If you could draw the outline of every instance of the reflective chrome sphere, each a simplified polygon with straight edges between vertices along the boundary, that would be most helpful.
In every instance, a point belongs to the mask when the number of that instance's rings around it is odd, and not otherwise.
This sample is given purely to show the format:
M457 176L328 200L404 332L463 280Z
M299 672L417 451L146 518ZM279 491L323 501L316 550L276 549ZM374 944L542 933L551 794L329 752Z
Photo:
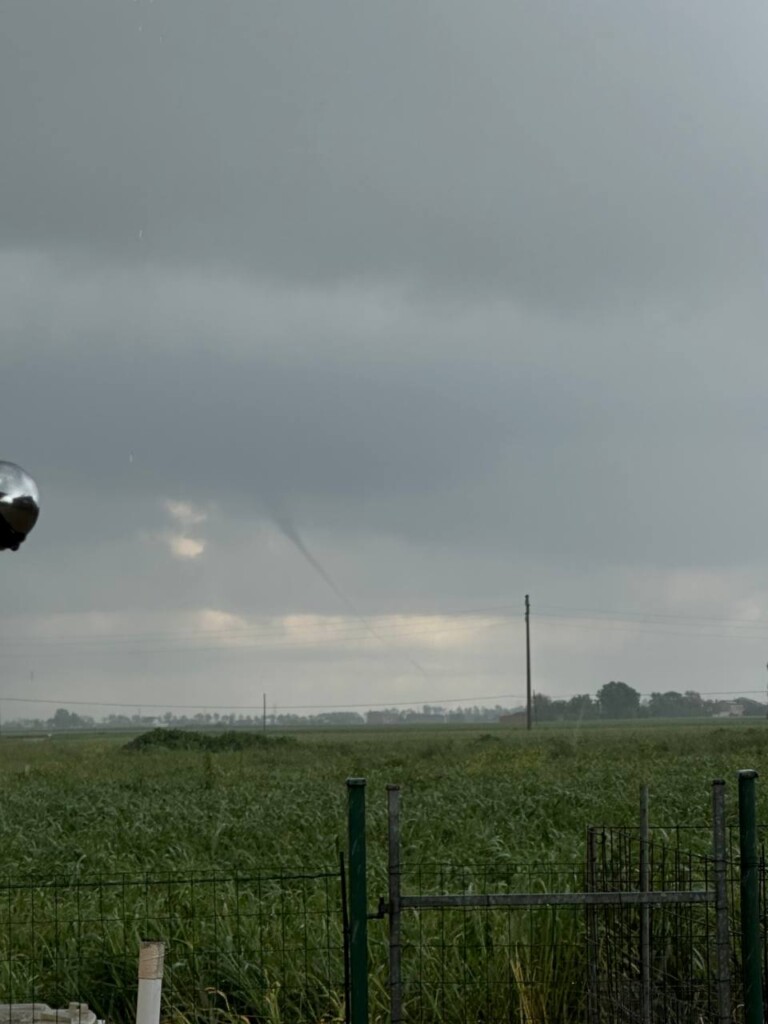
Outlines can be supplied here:
M39 516L39 491L33 479L20 467L14 463L0 461L0 550L8 549L16 551L34 526Z

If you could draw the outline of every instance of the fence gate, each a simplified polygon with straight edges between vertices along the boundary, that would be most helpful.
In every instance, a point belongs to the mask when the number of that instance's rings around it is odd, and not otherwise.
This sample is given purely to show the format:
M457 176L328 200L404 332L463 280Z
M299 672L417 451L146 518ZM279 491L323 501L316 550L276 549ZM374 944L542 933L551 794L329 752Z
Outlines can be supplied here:
M400 787L388 786L388 886L390 1019L393 1024L416 1024L423 1021L541 1024L572 1021L605 1024L727 1024L732 1018L727 852L724 810L724 782L713 783L713 829L656 829L654 842L650 839L647 790L642 791L640 829L589 828L586 865L523 866L507 863L497 868L438 864L410 869L400 862Z
M590 828L587 835L587 890L629 899L587 907L585 911L590 1024L621 1022L636 1024L701 1024L705 1022L724 1024L732 1020L731 977L726 834L722 812L723 785L717 782L713 790L713 826L710 844L704 830L678 827L656 830L661 836L651 841L648 827L647 789L642 800L640 829ZM638 901L643 894L648 902Z

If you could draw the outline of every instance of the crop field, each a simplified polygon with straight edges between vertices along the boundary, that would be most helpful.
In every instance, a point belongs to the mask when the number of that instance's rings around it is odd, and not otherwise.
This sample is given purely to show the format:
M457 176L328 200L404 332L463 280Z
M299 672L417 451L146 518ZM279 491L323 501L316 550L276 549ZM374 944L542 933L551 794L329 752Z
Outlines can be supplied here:
M225 872L267 865L293 867L332 863L346 840L345 778L360 775L368 780L369 858L373 875L383 868L385 852L386 783L399 783L403 789L405 856L418 862L438 856L464 863L500 856L535 862L578 860L583 854L584 827L591 823L630 824L636 820L639 785L649 784L655 821L694 823L709 820L710 781L717 776L733 781L739 767L761 768L768 759L768 722L754 725L626 725L572 729L553 727L529 734L493 729L365 730L329 733L307 732L242 751L217 753L157 749L128 753L124 736L65 736L48 740L1 739L0 744L0 866L3 874L104 873L217 868ZM762 816L768 820L768 790L760 793Z
M525 884L539 891L568 884L578 884L587 824L630 825L636 822L640 784L650 786L652 825L708 823L713 778L728 780L728 819L735 821L737 769L762 768L768 756L768 723L639 724L542 729L530 734L514 730L449 728L305 732L235 751L126 749L127 736L95 735L0 742L0 1000L86 1001L114 1021L129 1019L135 943L173 925L168 977L177 1019L327 1020L343 1018L342 923L337 911L339 853L346 848L346 777L367 778L369 903L387 893L386 783L402 785L403 871L426 891L460 871L463 887L482 891L490 871L526 869ZM413 1018L567 1020L581 983L576 915L537 910L510 924L510 915L434 914L419 924L418 986L414 988ZM370 921L372 1020L386 1017L386 921ZM536 980L513 996L482 957L495 944L502 950L506 978ZM206 979L201 949L217 948L213 979ZM760 818L768 822L768 789L758 784ZM259 963L242 962L250 928ZM539 955L548 941L558 957ZM149 896L148 877L158 884L156 896Z

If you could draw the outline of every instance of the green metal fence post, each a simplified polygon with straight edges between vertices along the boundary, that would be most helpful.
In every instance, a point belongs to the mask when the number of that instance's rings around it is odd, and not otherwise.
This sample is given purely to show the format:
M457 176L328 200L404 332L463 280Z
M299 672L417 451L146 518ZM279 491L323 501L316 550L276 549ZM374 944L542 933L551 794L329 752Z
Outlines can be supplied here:
M366 848L365 813L365 792L366 780L361 778L350 778L346 781L348 801L349 890L351 1007L351 1024L368 1024L368 972L367 917Z
M759 774L753 770L743 770L738 773L741 914L743 987L744 991L744 1024L764 1024L760 922L758 856L757 851L756 804L755 780Z

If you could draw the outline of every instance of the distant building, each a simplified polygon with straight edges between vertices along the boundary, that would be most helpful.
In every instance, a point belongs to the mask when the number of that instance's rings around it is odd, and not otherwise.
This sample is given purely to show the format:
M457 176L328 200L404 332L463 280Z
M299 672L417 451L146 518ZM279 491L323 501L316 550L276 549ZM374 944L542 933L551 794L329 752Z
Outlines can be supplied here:
M515 727L525 727L527 724L527 712L523 710L507 714L499 715L499 721L501 725Z
M718 705L713 717L718 718L736 718L743 717L745 712L745 707L742 703L732 702L720 702Z
M366 723L369 725L391 725L398 724L400 720L399 712L386 710L384 711L370 711L366 712Z

